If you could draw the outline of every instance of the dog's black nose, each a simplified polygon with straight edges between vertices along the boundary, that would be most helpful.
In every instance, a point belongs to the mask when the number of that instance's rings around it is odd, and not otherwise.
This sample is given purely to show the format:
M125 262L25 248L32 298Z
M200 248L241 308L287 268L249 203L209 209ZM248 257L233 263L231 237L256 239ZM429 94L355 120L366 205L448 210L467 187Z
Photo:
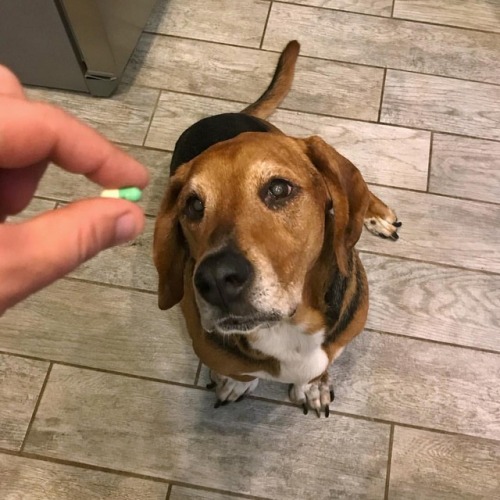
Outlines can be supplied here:
M201 296L209 303L222 309L229 310L243 299L244 293L253 276L253 268L249 261L240 253L232 249L225 249L207 257L201 262L196 271L194 278L194 283Z

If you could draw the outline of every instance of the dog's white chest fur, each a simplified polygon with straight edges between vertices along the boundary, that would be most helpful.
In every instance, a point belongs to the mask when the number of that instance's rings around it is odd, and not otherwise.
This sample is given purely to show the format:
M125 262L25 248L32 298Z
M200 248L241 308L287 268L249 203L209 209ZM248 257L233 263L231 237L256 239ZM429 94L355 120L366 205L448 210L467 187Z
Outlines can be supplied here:
M302 384L306 383L322 374L327 368L329 363L328 356L321 346L324 339L324 329L312 334L307 333L299 326L283 322L272 327L260 330L251 335L249 340L252 347L280 361L280 377L274 377L263 371L256 372L249 374L259 378L273 380L287 383Z

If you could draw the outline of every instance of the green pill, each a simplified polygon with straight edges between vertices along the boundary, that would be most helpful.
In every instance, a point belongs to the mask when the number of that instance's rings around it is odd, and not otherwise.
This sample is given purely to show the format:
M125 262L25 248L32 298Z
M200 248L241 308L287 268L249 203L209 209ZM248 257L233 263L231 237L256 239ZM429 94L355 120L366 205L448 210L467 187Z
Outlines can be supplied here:
M109 189L101 191L101 197L110 198L117 198L124 199L129 201L136 202L140 200L142 196L142 192L139 188L135 187L125 187L118 189Z

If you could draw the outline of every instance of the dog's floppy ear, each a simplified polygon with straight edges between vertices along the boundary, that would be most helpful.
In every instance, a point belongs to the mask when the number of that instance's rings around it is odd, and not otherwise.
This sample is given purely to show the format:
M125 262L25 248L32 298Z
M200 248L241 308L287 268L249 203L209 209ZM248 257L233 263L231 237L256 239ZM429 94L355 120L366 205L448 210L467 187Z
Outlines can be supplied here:
M184 292L184 270L188 255L187 244L184 238L179 222L179 216L177 204L177 199L184 183L182 172L178 172L171 179L163 199L156 221L154 233L153 252L154 261L158 274L158 307L163 310L170 308L182 300Z
M348 255L360 237L363 227L364 219L369 202L369 191L360 172L355 166L319 137L313 136L304 140L305 151L309 158L323 178L331 201L334 214L334 239L333 246L339 269L342 274L347 275L348 271Z

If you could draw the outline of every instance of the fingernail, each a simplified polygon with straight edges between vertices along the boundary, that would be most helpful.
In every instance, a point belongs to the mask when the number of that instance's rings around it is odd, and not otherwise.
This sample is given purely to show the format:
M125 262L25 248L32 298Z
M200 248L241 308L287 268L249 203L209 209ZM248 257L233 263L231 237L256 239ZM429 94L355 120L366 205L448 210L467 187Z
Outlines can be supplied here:
M134 216L131 214L125 214L119 218L116 224L115 233L115 244L119 244L127 242L135 238L138 234L138 230Z

